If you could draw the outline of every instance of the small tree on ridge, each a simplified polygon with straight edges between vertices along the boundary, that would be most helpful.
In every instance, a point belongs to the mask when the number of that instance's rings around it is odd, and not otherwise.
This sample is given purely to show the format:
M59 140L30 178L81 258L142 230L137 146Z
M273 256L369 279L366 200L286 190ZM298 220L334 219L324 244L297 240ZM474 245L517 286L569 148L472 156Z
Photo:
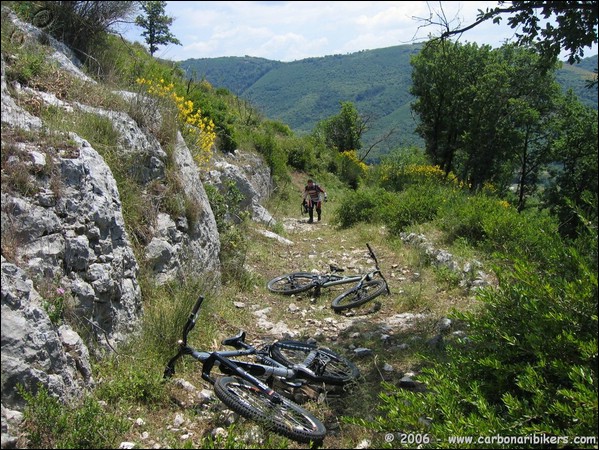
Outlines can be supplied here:
M135 21L136 25L146 30L140 35L145 38L145 42L149 45L149 50L152 57L158 49L158 46L170 43L181 45L180 41L170 32L169 27L173 23L173 18L165 15L165 11L166 1L140 1L141 8L145 14L137 17Z

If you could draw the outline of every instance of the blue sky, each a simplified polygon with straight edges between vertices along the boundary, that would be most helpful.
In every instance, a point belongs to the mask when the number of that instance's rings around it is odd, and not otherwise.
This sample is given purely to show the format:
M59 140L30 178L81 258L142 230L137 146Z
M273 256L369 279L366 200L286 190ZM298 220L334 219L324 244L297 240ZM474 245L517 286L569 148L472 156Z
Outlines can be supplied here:
M352 53L359 51L420 42L427 39L428 35L440 35L441 28L432 26L422 28L422 18L434 17L442 10L455 27L472 23L479 10L497 6L497 2L472 1L414 2L396 1L173 1L168 1L165 13L174 19L170 28L172 33L183 45L161 46L155 56L176 61L194 58L211 58L225 56L251 56L286 62L312 57ZM498 46L514 36L514 30L510 29L503 18L504 25L484 23L467 32L460 38L460 42L473 42ZM123 35L129 40L142 42L141 29L130 25ZM585 57L597 54L597 45L585 51Z

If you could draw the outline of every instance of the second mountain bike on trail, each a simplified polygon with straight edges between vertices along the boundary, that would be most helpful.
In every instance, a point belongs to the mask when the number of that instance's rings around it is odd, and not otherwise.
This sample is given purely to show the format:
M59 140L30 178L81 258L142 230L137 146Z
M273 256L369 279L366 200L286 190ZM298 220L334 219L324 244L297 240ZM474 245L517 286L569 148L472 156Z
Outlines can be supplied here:
M307 291L314 289L316 296L320 295L321 289L344 284L355 283L353 287L345 291L333 300L331 306L335 312L340 312L363 305L384 293L391 294L388 284L379 267L378 259L370 245L366 243L370 256L375 261L375 269L363 274L347 275L341 275L343 269L330 265L330 272L325 274L305 272L295 272L275 277L267 283L267 288L272 292L286 295L290 295Z

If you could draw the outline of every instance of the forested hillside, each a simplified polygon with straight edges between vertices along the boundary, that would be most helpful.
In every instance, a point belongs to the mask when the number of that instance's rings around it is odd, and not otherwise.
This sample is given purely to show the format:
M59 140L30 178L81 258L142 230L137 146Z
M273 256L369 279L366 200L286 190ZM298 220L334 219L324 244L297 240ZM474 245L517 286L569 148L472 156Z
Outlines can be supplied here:
M225 87L253 103L267 117L284 122L299 134L312 132L316 123L339 112L341 102L353 102L361 115L368 118L371 128L364 135L365 146L393 128L396 133L383 145L369 156L375 157L378 152L385 153L395 147L421 142L414 132L416 124L411 115L409 105L412 100L409 90L411 83L410 57L418 53L420 45L404 45L343 55L335 55L276 64L272 61L253 58L231 58L201 59L182 61L181 65L188 75L204 77L216 87ZM262 65L261 69L248 71L244 69L258 63ZM257 72L265 72L260 78L253 80ZM238 81L235 73L245 77L244 81ZM236 68L230 66L233 61L237 62Z
M581 60L580 64L572 65L564 63L562 68L556 72L556 78L564 90L572 89L582 103L597 110L598 100L597 89L587 89L587 82L591 80L596 74L599 56L595 55Z
M353 102L361 116L368 118L370 129L364 135L364 144L366 148L393 129L392 136L373 150L369 156L372 160L394 148L415 143L421 145L421 140L414 132L416 124L410 110L410 104L413 98L409 92L411 81L410 57L419 52L421 45L403 45L348 54L305 59L286 63L248 56L192 59L180 62L188 77L204 78L216 87L225 87L258 107L266 117L284 122L298 133L310 133L317 122L338 113L340 102ZM585 105L597 108L597 90L586 89L586 81L592 78L597 64L597 55L582 60L580 64L572 66L565 63L555 76L565 90L572 89Z
M197 80L206 79L216 86L220 86L225 87L235 94L240 95L249 88L268 72L284 64L284 63L261 58L247 56L242 58L238 57L226 57L194 59L188 60L182 63L188 75Z

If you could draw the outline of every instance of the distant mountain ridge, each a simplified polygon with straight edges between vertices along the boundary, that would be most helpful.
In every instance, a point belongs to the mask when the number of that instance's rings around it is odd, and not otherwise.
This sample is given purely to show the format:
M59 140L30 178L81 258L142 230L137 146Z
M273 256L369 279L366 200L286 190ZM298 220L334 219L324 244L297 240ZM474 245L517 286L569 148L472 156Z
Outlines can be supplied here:
M283 65L286 63L260 58L247 56L245 57L221 57L213 58L191 59L181 62L181 65L186 72L188 76L193 76L195 80L204 78L217 87L225 87L237 95L240 96L263 76L270 71Z
M225 87L242 98L247 99L267 117L287 124L297 133L310 133L318 121L340 113L340 102L351 101L361 115L368 118L370 129L364 136L363 142L365 149L391 130L396 130L391 137L372 151L369 156L375 159L395 147L422 143L414 131L416 124L409 108L413 98L409 91L411 83L411 72L410 57L420 51L422 44L396 46L347 54L304 59L291 62L283 62L248 56L190 59L179 62L187 75L196 79L205 79L216 87ZM582 102L597 109L597 90L585 90L585 82L594 76L594 70L597 66L597 55L585 59L575 66L564 65L555 76L564 89L572 88Z

